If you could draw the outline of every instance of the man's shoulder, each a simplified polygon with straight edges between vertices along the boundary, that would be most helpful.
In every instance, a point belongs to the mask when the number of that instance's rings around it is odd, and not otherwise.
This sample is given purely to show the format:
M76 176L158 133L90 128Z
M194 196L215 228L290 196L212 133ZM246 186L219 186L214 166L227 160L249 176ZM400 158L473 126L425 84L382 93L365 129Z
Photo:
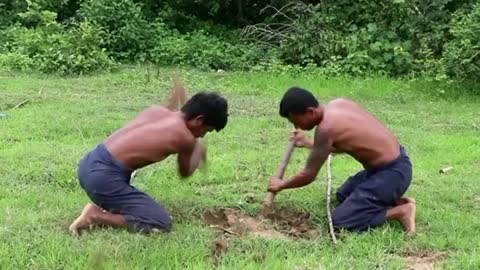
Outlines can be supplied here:
M354 112L365 111L365 110L361 105L354 101L346 98L338 98L331 101L326 104L324 112L325 120L327 120L334 121L338 119L335 119L343 116L341 115L348 115Z
M335 127L333 127L331 123L333 123L334 122L326 121L322 121L322 123L321 123L316 127L314 135L314 142L318 142L316 141L321 140L329 139L329 140L333 139L333 138L335 134L334 129L335 131Z
M157 138L157 145L163 147L167 147L171 153L177 153L189 151L194 146L195 142L195 138L188 129L185 124L173 118L167 120L160 123L150 123L149 125L150 127L148 132L151 132L151 136Z
M321 130L325 132L335 129L340 123L341 125L342 111L340 110L344 110L340 107L331 107L325 109L324 112L322 121L318 124L317 129L317 130Z
M142 113L147 113L164 114L168 114L172 112L167 108L163 106L157 105L151 105L143 110Z
M189 148L195 144L195 138L188 128L184 122L184 121L176 119L173 119L173 122L171 122L170 130L173 141L174 141L183 148Z
M168 117L171 112L167 109L161 106L150 106L146 108L145 108L138 113L135 118L136 121L146 122L151 122Z
M334 99L329 102L328 102L327 106L332 107L339 107L343 106L347 104L357 104L356 102L350 99L343 97L339 97Z
M345 120L353 111L358 110L358 106L354 101L344 98L338 98L331 101L325 106L323 118L317 127L325 133L333 134L338 133L339 130L343 130L345 126L348 121Z
M187 127L185 121L178 113L170 111L164 107L159 106L157 107L150 107L150 112L146 112L141 121L150 127L148 128L157 133L162 134L159 136L167 137L170 141L188 144L190 142L194 140L194 137Z

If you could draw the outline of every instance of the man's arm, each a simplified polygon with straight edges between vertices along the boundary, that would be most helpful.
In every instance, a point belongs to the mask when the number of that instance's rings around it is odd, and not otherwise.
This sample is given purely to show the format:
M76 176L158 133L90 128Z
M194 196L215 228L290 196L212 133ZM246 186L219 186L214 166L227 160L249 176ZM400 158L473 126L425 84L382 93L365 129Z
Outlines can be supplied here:
M313 149L314 147L314 140L310 138L306 137L305 138L303 142L303 144L304 142L303 147Z
M198 167L200 165L201 161L205 159L205 150L203 145L197 141L194 145L186 148L181 152L178 153L178 159L177 157L179 173L183 178L191 176Z
M309 184L314 181L318 173L318 172L330 153L330 149L332 144L332 141L329 135L328 131L318 127L316 131L313 146L310 154L307 161L306 167L298 174L287 181L282 181L280 186L280 190L285 189L302 187Z

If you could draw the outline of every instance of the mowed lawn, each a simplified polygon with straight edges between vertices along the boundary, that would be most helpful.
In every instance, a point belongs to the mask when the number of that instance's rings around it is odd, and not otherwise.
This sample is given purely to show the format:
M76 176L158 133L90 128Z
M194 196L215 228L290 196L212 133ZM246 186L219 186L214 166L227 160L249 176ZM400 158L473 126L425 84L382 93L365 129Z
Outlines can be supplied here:
M131 67L114 73L68 78L0 73L0 111L9 115L0 117L0 269L406 269L409 255L443 254L435 265L441 269L480 269L480 98L469 96L452 98L448 88L439 88L424 81L391 80L386 78L367 79L327 78L310 75L287 76L262 73L210 73L193 70L183 70L182 77L190 94L200 90L217 90L229 99L231 120L224 131L208 134L209 169L183 181L176 174L175 157L140 170L133 184L152 196L169 210L174 220L173 233L148 236L111 229L97 229L83 234L77 240L68 234L67 228L88 201L76 178L77 164L84 154L147 106L166 102L172 86L173 69L150 70L149 77L144 67ZM200 218L201 211L214 207L238 207L253 215L257 213L265 196L269 177L275 173L286 147L291 125L278 115L278 103L284 91L294 85L304 87L314 92L322 103L337 97L350 98L358 102L387 124L407 149L414 165L413 183L406 194L417 199L417 236L407 237L398 223L392 222L365 234L340 233L338 245L333 245L329 237L325 207L326 199L326 171L322 169L316 181L307 187L281 192L276 198L276 205L298 211L309 211L313 216L313 224L320 232L320 238L295 240L265 239L251 236L233 237L226 253L218 261L211 257L211 247L219 232L208 227ZM332 169L334 190L362 167L348 156L334 156ZM285 175L289 176L302 168L308 153L305 149L296 149ZM441 175L439 169L453 165L453 170ZM30 101L15 109L11 108L25 100Z

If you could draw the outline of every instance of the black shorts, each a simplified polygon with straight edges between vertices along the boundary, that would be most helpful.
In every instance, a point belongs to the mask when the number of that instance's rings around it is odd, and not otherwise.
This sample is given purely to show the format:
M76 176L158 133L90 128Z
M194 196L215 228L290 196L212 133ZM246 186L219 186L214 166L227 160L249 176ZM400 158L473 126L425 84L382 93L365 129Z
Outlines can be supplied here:
M160 229L166 231L170 231L172 221L168 212L150 196L130 185L130 179L133 171L126 168L111 156L107 149L103 144L99 144L94 150L90 152L80 161L78 172L79 180L80 184L92 201L101 208L113 213L123 215L127 221L130 229L140 232L148 233L155 229Z
M400 156L388 164L378 169L372 171L364 170L349 178L338 190L336 195L339 205L332 214L333 226L338 229L343 229L360 232L373 228L385 223L385 216L388 209L395 205L395 201L401 198L407 190L411 182L412 176L412 165L404 147L400 146Z

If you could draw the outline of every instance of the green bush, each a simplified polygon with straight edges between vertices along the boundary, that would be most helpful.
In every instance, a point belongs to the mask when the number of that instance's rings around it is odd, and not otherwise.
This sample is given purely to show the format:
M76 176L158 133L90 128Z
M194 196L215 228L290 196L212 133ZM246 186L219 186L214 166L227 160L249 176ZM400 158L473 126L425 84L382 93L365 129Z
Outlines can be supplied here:
M468 10L474 2L469 0L459 2L431 0L420 1L414 0L373 1L369 0L340 0L338 1L323 1L315 5L298 2L276 11L276 15L270 21L245 28L243 37L252 41L259 46L264 45L268 48L276 48L280 53L280 61L290 64L301 64L312 60L316 65L337 74L346 74L361 76L373 73L381 73L393 76L401 76L424 71L442 57L443 45L451 38L448 34L450 16L457 10Z
M242 44L232 44L220 38L201 30L183 34L183 35L175 31L166 32L162 35L158 35L156 39L154 48L150 51L151 59L155 62L164 65L187 65L201 68L224 69L241 68L252 64L259 60L261 52Z
M133 61L145 59L145 52L149 50L153 45L150 39L154 38L155 25L145 19L142 9L142 5L133 0L83 0L79 13L84 20L90 21L103 32L103 40L108 52L116 59Z
M463 79L470 80L480 81L480 4L478 4L468 13L460 12L455 15L451 23L450 32L454 37L450 42L446 44L444 54L444 59L446 67L446 71L448 75Z
M389 31L377 27L376 23L372 23L363 28L345 37L343 43L346 50L345 56L339 59L344 73L355 75L364 75L364 73L383 73L393 75L403 75L411 72L414 68L413 57L411 53L411 41L402 41L395 32Z
M113 66L113 62L108 57L107 53L99 44L100 39L98 31L89 22L83 22L73 28L67 29L57 24L30 29L20 26L8 28L4 33L7 37L6 48L7 52L0 57L0 64L3 66L13 70L25 70L32 69L47 73L68 74L79 74L100 69L107 70Z
M0 66L6 68L7 70L14 71L28 71L33 69L35 65L34 64L32 58L31 58L27 55L16 52L8 52L6 53L1 53L0 56Z
M27 1L28 5L25 12L21 12L17 14L22 21L8 27L0 32L3 40L3 45L0 49L2 54L0 57L0 65L12 70L27 70L31 69L46 73L69 74L79 74L100 69L107 70L113 66L112 60L108 58L106 51L101 46L101 31L88 21L79 22L72 22L68 27L56 21L57 15L54 11L43 10L37 2ZM34 25L34 27L27 27L23 24Z
M12 24L19 23L23 26L31 28L41 24L42 16L31 16L35 14L40 15L43 11L51 12L56 15L54 19L58 22L65 22L75 15L75 13L78 8L79 0L3 0L0 4L0 28L11 26ZM24 17L20 16L28 13L31 13Z
M201 0L173 1L137 0L6 0L0 3L0 65L17 70L36 69L43 72L80 73L113 67L112 59L121 62L152 62L162 65L184 65L202 68L232 70L247 69L297 73L316 68L323 74L338 75L368 76L373 73L394 76L408 76L421 74L436 79L460 78L478 80L480 72L479 7L478 0L453 1L449 0L397 0L381 1L363 0L311 1L235 1Z

